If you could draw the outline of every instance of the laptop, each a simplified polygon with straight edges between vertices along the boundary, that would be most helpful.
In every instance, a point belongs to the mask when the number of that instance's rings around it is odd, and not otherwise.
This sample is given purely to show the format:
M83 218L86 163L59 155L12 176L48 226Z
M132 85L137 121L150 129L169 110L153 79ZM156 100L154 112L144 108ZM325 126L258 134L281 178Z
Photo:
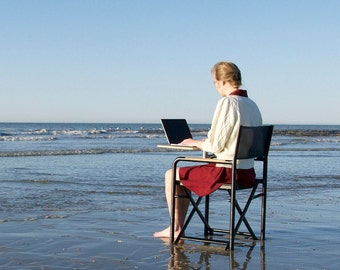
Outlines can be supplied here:
M168 142L170 146L175 146L179 148L191 149L195 149L196 147L180 145L180 144L183 140L189 138L193 138L186 120L184 119L161 119L161 123L166 136Z

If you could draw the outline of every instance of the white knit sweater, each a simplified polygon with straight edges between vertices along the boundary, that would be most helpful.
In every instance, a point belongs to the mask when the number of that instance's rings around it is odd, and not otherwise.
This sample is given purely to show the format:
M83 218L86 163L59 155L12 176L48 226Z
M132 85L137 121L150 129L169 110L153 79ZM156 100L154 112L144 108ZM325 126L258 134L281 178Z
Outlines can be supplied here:
M218 159L231 160L234 155L236 142L240 125L247 126L258 126L262 125L262 119L260 111L254 101L247 97L232 95L221 98L217 104L214 115L210 131L208 132L208 136L202 145L202 150L208 152L214 153ZM248 169L254 167L254 160L250 159L251 160L239 160L236 166L240 169Z

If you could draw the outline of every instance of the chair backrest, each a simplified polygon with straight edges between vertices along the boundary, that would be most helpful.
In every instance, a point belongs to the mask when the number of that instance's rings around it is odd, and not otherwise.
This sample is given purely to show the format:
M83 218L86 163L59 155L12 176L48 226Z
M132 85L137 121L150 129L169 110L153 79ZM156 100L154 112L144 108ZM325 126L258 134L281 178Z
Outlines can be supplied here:
M273 125L265 125L263 126L250 127L246 126L240 126L238 137L238 142L236 146L235 158L238 159L262 158L269 156L268 155L271 140L273 129Z

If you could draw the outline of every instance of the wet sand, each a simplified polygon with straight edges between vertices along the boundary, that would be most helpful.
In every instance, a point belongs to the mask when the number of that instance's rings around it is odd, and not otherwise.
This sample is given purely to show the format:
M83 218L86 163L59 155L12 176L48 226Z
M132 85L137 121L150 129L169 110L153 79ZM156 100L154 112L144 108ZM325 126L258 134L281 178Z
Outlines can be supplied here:
M226 252L222 246L212 245L208 246L201 243L187 241L183 244L172 248L162 240L151 237L153 232L162 228L168 221L163 209L156 209L147 213L129 209L128 205L119 212L113 213L109 211L69 212L65 215L56 212L54 216L48 216L35 220L1 221L0 269L340 269L340 215L338 214L340 203L339 186L328 189L301 189L285 198L285 192L277 192L269 194L266 239L263 247L259 241L249 241L245 244L236 244L234 252ZM221 213L218 211L214 214L219 218ZM194 230L199 229L194 226Z

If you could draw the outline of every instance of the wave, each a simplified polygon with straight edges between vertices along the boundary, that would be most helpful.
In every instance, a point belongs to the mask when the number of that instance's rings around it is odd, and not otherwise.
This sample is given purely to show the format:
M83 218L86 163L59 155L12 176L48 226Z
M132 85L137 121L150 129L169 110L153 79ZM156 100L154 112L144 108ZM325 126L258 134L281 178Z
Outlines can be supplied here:
M305 148L292 148L286 147L288 148L271 147L270 150L270 152L340 152L340 148L326 148L328 147L320 148L313 148L309 147Z
M8 142L15 141L50 141L57 140L58 138L54 136L0 136L0 141L4 141Z
M0 136L27 135L73 135L96 134L121 133L145 133L164 134L163 128L152 125L149 127L138 127L134 126L128 127L104 127L100 128L86 127L87 126L81 127L61 127L57 126L48 128L19 128L21 127L13 128L0 128ZM320 136L340 136L340 128L325 128L321 126L320 128L309 128L303 127L287 128L280 126L274 126L274 134L281 135L285 135ZM191 125L190 130L194 133L207 133L211 127L209 125L199 126Z
M0 141L12 142L19 141L51 141L63 139L107 139L109 140L117 138L164 138L164 133L161 129L160 131L150 130L143 130L139 131L133 130L116 131L104 130L89 130L85 131L81 130L61 130L57 131L43 131L27 133L28 132L14 134L4 133L0 133ZM273 137L277 136L307 138L305 137L314 138L319 138L323 137L336 138L340 137L340 131L336 130L274 130ZM209 130L192 130L193 137L205 136Z
M143 138L160 137L164 137L164 133L163 130L153 129L143 129L135 130L127 128L125 129L117 128L115 129L110 128L106 129L62 129L56 130L52 129L50 130L46 129L34 130L14 130L11 132L0 132L0 141L4 141L8 142L15 141L49 141L61 139L103 139L126 138Z
M117 154L150 153L173 152L187 152L187 150L175 150L163 148L123 148L117 149L103 148L81 149L73 149L51 150L36 150L18 151L14 151L0 152L0 157L22 157L45 156L58 156L81 155L89 155L112 154ZM313 148L309 147L303 148L295 148L287 147L283 148L275 144L270 151L273 152L288 152L292 151L297 153L298 152L330 152L328 153L340 152L340 148L336 147L317 147Z
M88 155L111 154L118 154L141 153L164 152L170 152L174 151L170 149L158 148L148 148L140 149L134 148L112 149L105 149L101 148L95 149L77 149L55 150L44 150L40 151L36 150L30 151L24 151L4 152L0 152L0 157L21 157L44 156L51 156L84 155Z
M276 130L274 129L273 133L274 137L276 135L287 136L306 137L331 137L336 136L334 137L340 136L340 130L335 130L329 129L331 130L316 129L312 130L300 129L282 129Z

